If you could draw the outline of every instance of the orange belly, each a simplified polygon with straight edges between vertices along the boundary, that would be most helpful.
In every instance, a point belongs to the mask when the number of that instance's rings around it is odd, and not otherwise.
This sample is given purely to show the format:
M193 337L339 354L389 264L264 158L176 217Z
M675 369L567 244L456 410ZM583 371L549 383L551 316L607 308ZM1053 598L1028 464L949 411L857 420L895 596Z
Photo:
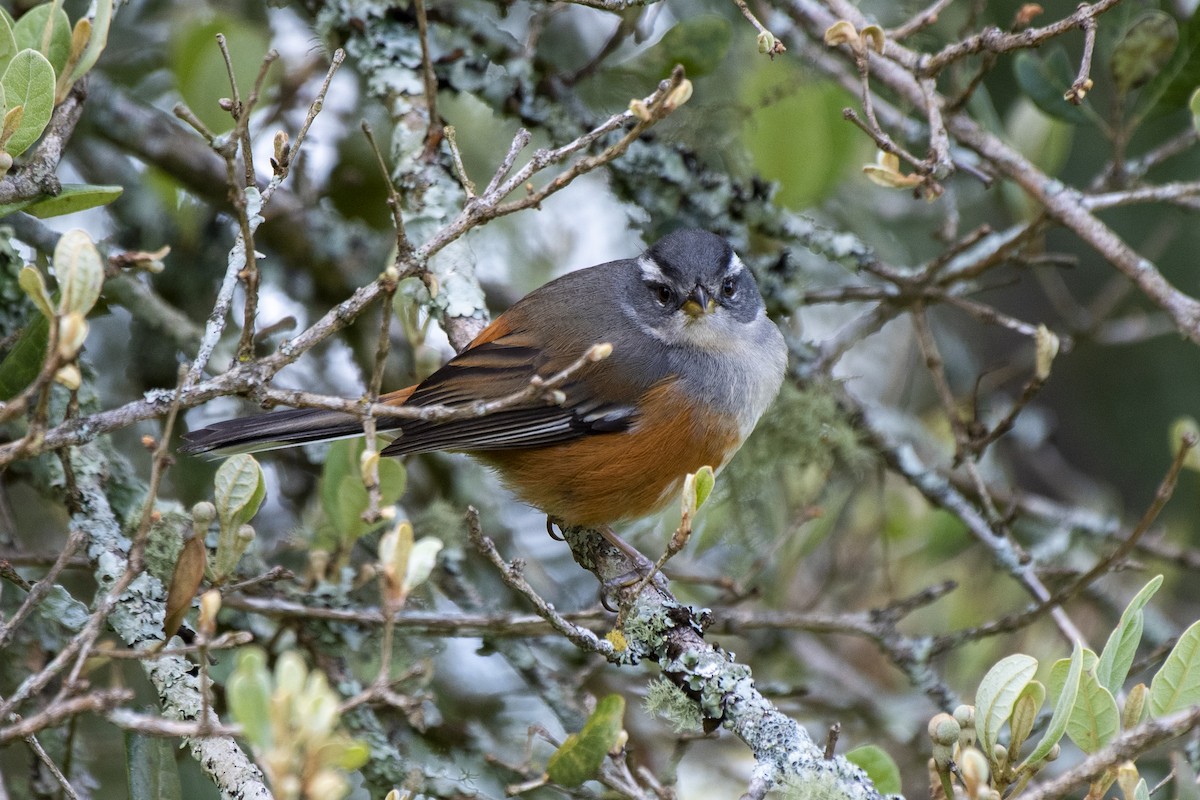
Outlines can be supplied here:
M706 465L719 469L742 443L738 423L726 414L695 413L673 384L664 384L649 391L639 405L644 409L663 409L657 412L643 411L638 421L627 431L587 436L569 443L530 449L471 453L497 470L504 482L522 499L564 524L599 526L649 515L678 498L684 476Z

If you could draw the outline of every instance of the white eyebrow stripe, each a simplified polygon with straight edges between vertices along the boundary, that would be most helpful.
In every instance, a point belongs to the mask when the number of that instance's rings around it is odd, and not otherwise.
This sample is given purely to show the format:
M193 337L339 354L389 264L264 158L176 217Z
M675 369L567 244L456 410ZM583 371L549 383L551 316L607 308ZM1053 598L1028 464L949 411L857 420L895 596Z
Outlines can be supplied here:
M639 267L644 280L649 282L666 283L667 280L660 266L651 258L643 255L636 261Z
M733 253L727 266L725 272L726 276L736 276L745 270L745 266L736 253Z

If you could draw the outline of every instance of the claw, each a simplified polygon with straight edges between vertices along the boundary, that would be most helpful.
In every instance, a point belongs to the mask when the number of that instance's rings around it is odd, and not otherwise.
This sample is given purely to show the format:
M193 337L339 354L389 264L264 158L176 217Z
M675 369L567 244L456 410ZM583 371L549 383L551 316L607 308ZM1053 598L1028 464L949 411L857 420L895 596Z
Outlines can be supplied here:
M556 541L564 541L565 537L555 531L556 524L554 519L548 515L546 518L546 529L549 536Z

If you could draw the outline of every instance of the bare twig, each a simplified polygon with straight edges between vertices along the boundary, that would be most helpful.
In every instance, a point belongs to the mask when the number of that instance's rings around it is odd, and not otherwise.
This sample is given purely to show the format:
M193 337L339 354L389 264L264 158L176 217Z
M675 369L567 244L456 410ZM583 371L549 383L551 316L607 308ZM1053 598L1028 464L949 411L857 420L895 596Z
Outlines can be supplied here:
M16 739L23 739L47 728L54 727L75 716L85 713L98 713L106 711L132 699L133 691L126 688L117 688L98 691L63 700L56 701L35 715L19 719L6 727L0 728L0 745Z
M1089 15L1082 18L1079 25L1084 34L1084 46L1078 73L1071 86L1065 94L1063 98L1073 105L1081 105L1093 85L1090 73L1096 37L1097 24L1094 16Z
M745 19L755 28L759 35L759 49L772 59L777 55L787 51L785 45L763 25L749 8L745 0L733 0Z
M415 9L422 55L422 75L424 83L425 99L429 123L426 139L426 157L432 155L440 144L442 137L443 125L437 112L437 80L430 53L427 15L424 0L415 0Z
M15 612L6 620L0 623L0 649L8 644L17 628L36 606L53 588L58 577L72 560L75 553L87 538L85 532L79 528L72 528L60 554L45 575L29 589L29 593Z
M533 605L537 614L559 633L583 650L596 653L612 660L621 660L612 643L589 630L576 625L558 612L537 593L522 576L522 564L518 562L505 562L498 552L492 540L483 534L477 511L469 507L467 514L468 528L471 542L497 570L506 584Z
M953 0L935 0L930 5L911 17L906 22L887 32L887 38L897 41L904 39L935 23L944 9L948 7Z

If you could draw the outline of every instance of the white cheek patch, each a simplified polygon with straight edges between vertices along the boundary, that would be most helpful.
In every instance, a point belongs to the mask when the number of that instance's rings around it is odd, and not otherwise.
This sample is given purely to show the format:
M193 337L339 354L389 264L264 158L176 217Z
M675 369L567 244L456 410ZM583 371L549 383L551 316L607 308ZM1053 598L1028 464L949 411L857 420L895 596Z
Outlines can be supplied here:
M657 330L643 319L628 300L621 300L619 306L625 319L633 324L642 332L663 343L669 343L668 340L661 331Z
M644 281L656 283L668 283L668 282L660 266L654 260L644 255L636 260Z

